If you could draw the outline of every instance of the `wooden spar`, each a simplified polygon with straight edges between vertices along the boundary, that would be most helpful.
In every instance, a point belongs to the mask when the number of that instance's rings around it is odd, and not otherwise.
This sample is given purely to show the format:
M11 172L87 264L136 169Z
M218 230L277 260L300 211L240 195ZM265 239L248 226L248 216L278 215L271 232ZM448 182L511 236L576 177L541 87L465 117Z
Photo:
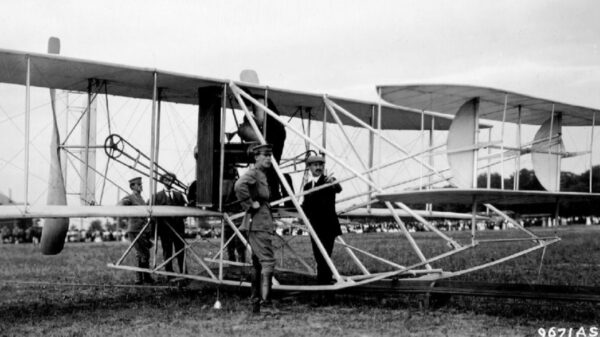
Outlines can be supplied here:
M293 257L305 267L308 273L312 275L316 274L315 273L314 269L303 259L299 253L298 254L294 248L290 245L288 241L287 241L282 237L278 234L276 234L276 238L277 237L283 242L282 251L284 247L287 247Z
M346 282L339 273L326 251L317 235L301 207L297 199L294 195L287 181L283 175L276 161L271 157L271 162L282 184L290 196L292 202L298 211L300 217L305 224L308 230L324 259L331 270L338 283ZM252 117L241 96L242 95L256 105L264 109L265 112L270 114L273 118L282 123L281 119L267 107L262 104L239 88L232 81L229 86L232 90L236 98L246 115L254 131L263 145L267 143L260 133L259 129ZM304 136L305 139L316 145L309 137ZM284 121L282 125L288 125Z
M371 274L361 261L357 257L352 250L347 247L345 247L345 249L348 254L358 267L364 275L368 275ZM346 245L346 241L340 236L337 237L338 242L344 245Z
M223 213L223 217L235 234L250 253L251 255L251 248L249 244L249 243L244 236L233 222L231 217L226 213Z
M151 142L150 155L149 176L149 192L150 196L148 203L150 211L154 203L155 202L152 197L156 192L156 184L154 179L155 171L154 169L155 165L155 158L156 130L157 101L157 83L158 75L155 70L153 73L153 85L152 104L151 127L151 132L150 136Z
M479 105L479 101L478 99L476 106L475 104L475 109L474 114L475 112L474 129L475 127L474 134L474 145L478 146L479 140L479 131L480 133L479 124L479 118L480 112ZM475 150L473 154L473 169L472 186L477 189L477 180L478 164L479 150Z
M386 201L385 203L386 207L390 210L391 214L396 222L400 225L402 231L405 237L421 261L423 262L427 269L432 269L429 263L426 263L427 259L422 252L414 239L398 215L395 209L390 202Z
M24 165L25 169L24 180L24 203L25 211L27 212L29 201L28 195L29 189L29 157L30 153L29 149L30 135L30 117L31 113L30 104L30 88L31 66L31 62L30 57L28 54L26 57L26 73L25 116L25 138L24 142L25 148Z
M154 170L152 163L158 163L159 161L160 135L161 109L160 92L157 85L157 81L155 81L156 85L156 97L157 101L156 112L156 123L154 123L154 91L153 94L153 105L152 132L156 133L155 143L151 150L151 155L154 154L154 158L150 166L150 170ZM157 269L168 262L164 260L161 266L156 266L157 262L158 244L154 245L153 268ZM154 227L154 242L158 243L158 223ZM155 186L154 190L150 189L150 194L149 199L153 199L156 194L157 189ZM153 176L150 176L151 181ZM155 202L153 201L151 205Z
M518 108L518 114L517 133L516 137L517 142L517 146L519 150L519 154L520 154L522 150L521 146L522 120L521 121L522 113L522 106L520 105L516 108ZM521 156L519 155L515 157L515 167L516 165L514 176L514 190L518 190L519 189L520 181L520 160Z
M428 149L434 148L433 146L434 142L433 137L434 139L435 121L435 117L431 115L431 127L429 131L429 138ZM432 185L432 176L430 173L428 176L428 188L431 189ZM429 157L429 163L433 168L434 166L434 156L430 154ZM433 212L433 204L430 203L426 205L426 209L431 212L432 210Z
M95 153L96 152L90 153L90 145L95 146L96 138L96 117L97 113L96 108L96 99L97 79L88 78L87 103L86 109L83 114L83 124L81 128L81 140L84 147L80 155L83 159L80 172L83 178L80 182L80 203L83 205L95 204L95 176L93 172L90 172L90 166L95 167L96 158Z
M323 116L322 135L322 147L325 148L327 147L327 109L324 105L323 110Z
M218 273L218 278L219 280L223 280L223 255L225 244L225 221L223 218L221 221L221 225L220 246L220 251L218 263L219 268Z
M424 145L424 109L423 111L422 109L420 118L421 122L419 137L420 138L421 150L422 155L421 156L421 160L424 160L425 156L423 150L425 146ZM423 187L423 167L421 164L419 167L419 189L420 191Z
M487 171L486 188L489 189L491 188L491 159L492 161L491 154L491 147L488 147L488 162ZM490 142L491 144L492 138L492 132L490 127L488 130L488 142Z
M220 135L220 147L219 170L219 193L218 208L220 212L223 212L223 192L224 172L225 150L224 150L226 138L225 131L226 122L227 94L227 85L223 85L222 102L221 112L220 129L219 133Z
M594 111L592 119L592 127L590 133L590 150L589 148L590 156L590 161L589 159L590 166L589 187L589 192L592 193L593 188L592 188L593 160L593 143L595 124L595 120L596 114Z
M117 266L121 264L126 257L133 248L135 244L148 227L150 223L151 222L146 222L146 223L142 229L136 236L132 242L131 242L126 250L119 259L116 263Z
M381 154L382 150L381 147L382 141L381 137L382 127L382 107L381 88L378 88L377 112L377 138L377 143L375 147L378 151L378 155L377 162L379 165L382 161L381 158ZM377 173L377 182L380 186L381 184L381 170L378 170Z
M396 268L406 268L406 267L393 262L373 254L366 251L350 245L344 242L340 236L339 235L337 239L341 245L348 249L352 251L356 251L369 257L388 265L392 266ZM366 272L365 275L370 275L371 273Z
M476 226L477 225L476 221L477 201L476 197L474 195L473 197L472 206L472 210L471 237L471 243L472 245L475 244Z
M519 223L511 218L504 212L503 212L494 206L486 202L485 206L489 209L498 214L502 217L504 218L504 220L508 221L516 227L518 228L529 235L533 238L538 238L538 236L528 230Z
M508 99L508 93L505 93L505 97L503 111L501 129L501 139L504 139L505 126L506 114ZM500 176L501 182L501 189L504 189L504 152L503 143L501 143L501 172Z
M170 226L168 227L170 228L172 235L176 236L176 240L180 240L184 245L185 249L190 251L192 256L206 271L213 279L217 278L212 271L202 260L190 245Z
M369 131L369 138L368 161L368 167L370 171L373 168L374 162L374 133ZM371 108L371 125L374 129L376 126L376 121L375 108L373 105ZM368 189L369 194L368 195L369 202L372 198L372 189L370 186ZM368 174L369 180L374 181L373 175L370 173ZM370 203L367 207L367 210L370 211Z
M155 163L159 163L160 161L159 157L160 153L160 142L161 120L162 103L161 98L161 91L159 87L157 94L157 114L156 119L157 117L156 126L156 142L154 150L155 152L155 157L154 159Z
M515 258L529 253L557 242L561 240L558 238L551 240L540 240L538 245L534 246L530 248L516 253L485 264L466 269L456 272L449 273L444 277L453 277L461 275L475 271L487 268L491 266L496 265Z

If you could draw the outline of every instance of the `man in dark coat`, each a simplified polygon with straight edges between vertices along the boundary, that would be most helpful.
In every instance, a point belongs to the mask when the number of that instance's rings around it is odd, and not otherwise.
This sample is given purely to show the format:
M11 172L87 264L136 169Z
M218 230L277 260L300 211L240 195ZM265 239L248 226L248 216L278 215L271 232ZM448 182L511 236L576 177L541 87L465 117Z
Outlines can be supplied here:
M184 247L183 239L185 231L184 217L157 217L156 222L158 235L161 241L164 261L168 260L173 256L173 251L178 252L177 259L180 273L185 273L185 266L184 262L185 256L183 251L180 252ZM184 195L180 192L171 188L176 178L175 174L171 173L167 173L161 176L160 181L164 186L164 189L153 196L153 205L186 206L186 201ZM171 260L165 266L165 270L169 272L174 272Z
M335 205L336 194L342 191L341 187L338 183L306 195L305 195L302 207L311 224L329 256L332 254L335 238L342 234L339 221L336 212ZM306 164L311 173L312 177L302 190L306 191L327 184L334 182L336 178L324 175L324 169L325 161L323 157L313 155L306 159ZM311 237L313 251L317 265L317 280L319 284L332 284L332 273L324 258L318 248L313 238Z

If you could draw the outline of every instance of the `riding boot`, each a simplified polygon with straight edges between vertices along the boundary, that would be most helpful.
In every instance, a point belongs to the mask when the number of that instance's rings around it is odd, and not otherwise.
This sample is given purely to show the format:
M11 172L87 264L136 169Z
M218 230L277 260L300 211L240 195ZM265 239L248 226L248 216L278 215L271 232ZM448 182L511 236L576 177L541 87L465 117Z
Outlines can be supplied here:
M271 299L270 294L271 296L272 280L272 273L268 273L270 274L264 274L262 275L261 284L261 295L262 303L269 304L271 303Z
M271 300L272 282L272 273L268 274L263 274L261 281L261 303L265 312L267 313L274 314L280 311L276 308Z
M254 272L252 276L251 290L251 294L252 312L255 313L260 313L261 291L261 270L254 268Z

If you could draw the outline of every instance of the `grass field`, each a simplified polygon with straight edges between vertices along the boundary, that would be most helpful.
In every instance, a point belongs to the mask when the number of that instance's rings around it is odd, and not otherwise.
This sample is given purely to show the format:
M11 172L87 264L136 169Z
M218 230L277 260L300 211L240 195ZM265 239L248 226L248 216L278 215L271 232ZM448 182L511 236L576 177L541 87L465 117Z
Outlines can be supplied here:
M84 244L69 244L59 256L42 256L33 245L0 245L0 336L26 335L39 336L248 336L288 336L292 335L325 336L538 336L538 328L573 328L573 333L583 326L590 335L589 327L600 325L600 305L589 303L550 302L543 300L526 300L455 297L445 306L437 309L425 309L420 306L422 295L377 296L361 297L338 294L324 301L320 294L279 295L275 302L279 312L257 315L249 314L248 290L217 291L217 287L196 285L187 289L131 287L133 274L106 268L106 263L116 261L127 245L121 243L88 243ZM600 286L600 227L571 226L554 229L538 229L541 236L559 235L563 241L548 248L544 255L540 272L541 251L493 268L462 276L461 280L494 282ZM398 253L398 248L406 248L406 242L397 234L344 235L348 243L404 263L416 258L410 254ZM443 261L434 267L456 269L496 258L522 244L510 243L480 247ZM430 233L416 233L415 237L427 256L444 249ZM292 240L291 244L303 255L311 257L310 244L306 237ZM345 273L353 268L340 248L335 248L334 259ZM208 256L215 253L218 241L198 243L197 250ZM500 238L510 237L514 232L484 232L481 237ZM218 293L223 308L219 311L212 308ZM470 234L453 232L453 236L466 241Z

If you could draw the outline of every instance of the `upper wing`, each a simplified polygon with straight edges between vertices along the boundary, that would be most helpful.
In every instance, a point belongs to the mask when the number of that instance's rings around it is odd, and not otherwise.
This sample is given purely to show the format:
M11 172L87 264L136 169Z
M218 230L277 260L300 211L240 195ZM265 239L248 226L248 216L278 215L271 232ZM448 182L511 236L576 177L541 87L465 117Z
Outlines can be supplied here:
M87 92L90 80L107 81L109 94L119 96L144 99L152 99L154 75L157 74L157 84L161 91L161 101L188 104L198 104L198 88L227 85L230 81L203 77L187 75L147 68L125 66L116 64L95 62L55 55L28 53L0 49L0 82L26 85L27 59L30 59L30 82L32 86L76 91ZM274 102L281 114L287 116L298 116L299 109L310 112L311 118L315 120L323 120L325 105L323 100L324 94L308 93L251 84L244 82L236 82L237 85L253 93L266 93ZM424 112L422 123L421 110L397 107L383 102L382 107L382 129L420 130L422 124L431 126L431 120L435 117L435 129L447 131L452 117L441 114ZM348 110L369 125L372 115L376 115L379 105L375 102L369 102L330 96L326 97ZM352 126L360 126L356 122L340 115L345 125ZM333 121L330 117L329 122Z

